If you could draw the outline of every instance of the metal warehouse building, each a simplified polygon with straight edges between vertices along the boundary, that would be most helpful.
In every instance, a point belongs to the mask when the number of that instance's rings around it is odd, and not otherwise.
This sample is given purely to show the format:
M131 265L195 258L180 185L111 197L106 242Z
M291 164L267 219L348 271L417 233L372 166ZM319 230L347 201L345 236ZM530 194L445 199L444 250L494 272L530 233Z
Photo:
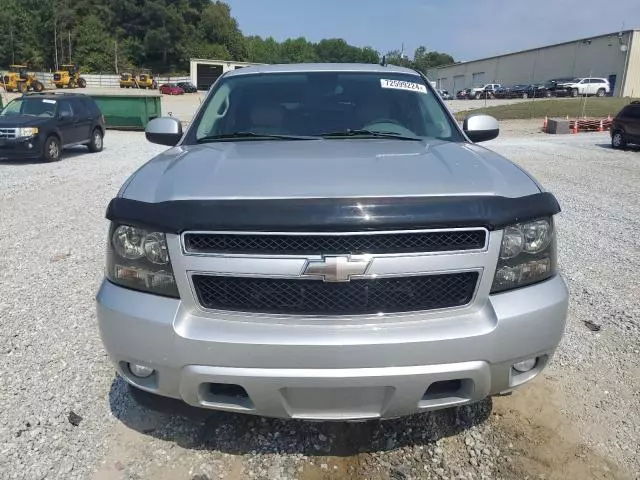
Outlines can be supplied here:
M640 30L628 30L620 32L590 37L568 42L477 60L464 62L432 69L428 73L430 80L437 82L439 88L447 90L453 94L462 89L492 83L500 83L505 85L543 83L553 78L574 77L599 77L609 79L614 96L633 97L640 97Z

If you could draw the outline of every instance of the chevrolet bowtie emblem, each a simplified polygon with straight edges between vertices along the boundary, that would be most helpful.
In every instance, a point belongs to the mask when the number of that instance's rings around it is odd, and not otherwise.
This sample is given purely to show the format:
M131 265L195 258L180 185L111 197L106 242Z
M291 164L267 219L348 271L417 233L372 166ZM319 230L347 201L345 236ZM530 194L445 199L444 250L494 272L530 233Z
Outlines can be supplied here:
M309 260L303 272L305 276L321 277L324 282L349 282L352 276L364 275L372 261L371 257L365 256L327 256L320 260Z

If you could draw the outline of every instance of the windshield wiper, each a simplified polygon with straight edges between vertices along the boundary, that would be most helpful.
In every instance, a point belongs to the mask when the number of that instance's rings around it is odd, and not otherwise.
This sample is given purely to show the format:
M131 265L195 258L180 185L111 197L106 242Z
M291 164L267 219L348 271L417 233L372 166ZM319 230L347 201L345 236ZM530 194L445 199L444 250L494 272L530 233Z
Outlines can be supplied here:
M247 131L240 131L226 134L210 135L196 139L198 143L202 143L232 140L278 140L312 140L317 139L317 137L311 136L290 135L284 134L263 134Z
M403 135L397 132L385 131L378 131L362 129L349 129L342 131L326 133L319 135L324 138L335 138L358 137L365 137L388 138L401 140L422 141L422 137Z

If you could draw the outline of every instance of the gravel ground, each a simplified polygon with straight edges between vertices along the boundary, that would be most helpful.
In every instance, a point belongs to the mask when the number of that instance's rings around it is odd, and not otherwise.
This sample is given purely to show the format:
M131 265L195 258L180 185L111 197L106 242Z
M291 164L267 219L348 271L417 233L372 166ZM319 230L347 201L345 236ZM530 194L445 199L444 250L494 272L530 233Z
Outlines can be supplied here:
M0 164L0 292L0 479L153 479L200 480L254 478L315 480L329 478L408 479L530 479L640 478L640 442L639 285L640 151L615 152L607 147L607 134L567 136L520 135L530 127L505 125L513 133L486 145L520 163L557 195L564 209L558 220L561 266L572 290L568 332L555 359L545 375L510 396L487 400L476 405L381 423L329 424L273 420L201 411L168 401L158 413L136 402L108 362L98 336L93 299L101 278L106 228L105 207L126 177L150 157L164 148L146 143L141 133L108 132L103 153L89 155L82 149L71 151L59 164Z

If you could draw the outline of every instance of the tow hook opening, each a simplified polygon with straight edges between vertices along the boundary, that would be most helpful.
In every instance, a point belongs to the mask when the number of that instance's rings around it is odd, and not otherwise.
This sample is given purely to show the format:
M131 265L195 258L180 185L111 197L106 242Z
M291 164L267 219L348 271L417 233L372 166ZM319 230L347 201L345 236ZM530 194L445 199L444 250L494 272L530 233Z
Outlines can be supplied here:
M245 388L237 384L215 383L204 383L200 385L200 399L206 404L213 404L223 406L245 409L254 409L253 404Z

